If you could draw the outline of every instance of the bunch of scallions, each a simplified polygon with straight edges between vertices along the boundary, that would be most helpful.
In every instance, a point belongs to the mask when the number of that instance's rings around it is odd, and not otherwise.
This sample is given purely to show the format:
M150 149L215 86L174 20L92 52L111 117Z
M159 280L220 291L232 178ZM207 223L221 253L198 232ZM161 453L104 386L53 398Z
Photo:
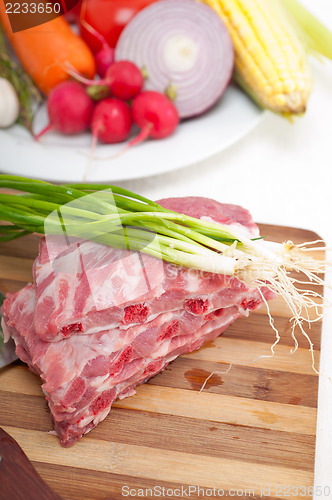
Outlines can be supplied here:
M0 225L0 241L9 241L31 233L62 235L90 240L112 247L140 251L173 264L208 272L223 274L236 277L250 286L259 287L264 286L282 296L291 310L294 328L297 324L304 334L303 322L310 322L310 309L314 308L316 321L321 315L320 295L312 290L304 290L303 283L323 285L324 281L319 275L324 272L325 262L312 257L311 250L322 250L315 241L296 245L289 241L282 244L269 241L263 238L250 238L247 231L216 223L204 221L168 210L146 198L116 186L95 184L77 184L55 185L43 181L8 175L0 175L0 188L6 188L6 193L0 192L0 220L7 222Z

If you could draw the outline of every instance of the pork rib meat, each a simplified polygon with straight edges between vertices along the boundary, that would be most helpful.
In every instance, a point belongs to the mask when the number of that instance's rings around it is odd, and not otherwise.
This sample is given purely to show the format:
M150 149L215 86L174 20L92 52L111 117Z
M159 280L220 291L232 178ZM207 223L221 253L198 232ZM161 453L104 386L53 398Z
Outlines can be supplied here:
M262 305L263 301L273 297L267 288L249 288L235 278L196 271L169 265L154 258L134 252L111 249L92 242L75 241L66 246L61 239L54 238L49 242L43 240L34 267L35 282L9 297L3 304L3 327L6 338L13 337L18 355L43 381L42 387L49 405L55 431L62 446L70 446L107 416L114 401L133 394L135 387L161 371L179 355L197 349L205 342L219 335L237 318ZM232 205L222 205L214 201L200 198L183 198L160 201L167 208L224 224L235 224L249 235L258 236L258 230L247 211ZM82 261L82 255L85 259L84 266L76 264ZM147 269L152 277L146 277Z
M213 301L220 291L225 301L228 289L229 301L226 305L231 305L234 299L234 289L237 294L239 289L248 290L238 280L217 274L197 272L167 263L145 254L112 248L89 241L73 241L68 245L66 238L50 236L41 240L39 255L34 264L34 280L36 289L35 326L36 332L41 339L48 341L57 341L78 332L91 333L104 329L112 329L116 327L124 329L131 325L142 323L165 311L192 307L194 313L203 308L205 313L223 306L219 304L214 307ZM164 207L191 216L239 228L248 236L257 237L259 232L249 213L241 207L233 205L223 205L211 199L187 197L189 198L172 198L159 201Z

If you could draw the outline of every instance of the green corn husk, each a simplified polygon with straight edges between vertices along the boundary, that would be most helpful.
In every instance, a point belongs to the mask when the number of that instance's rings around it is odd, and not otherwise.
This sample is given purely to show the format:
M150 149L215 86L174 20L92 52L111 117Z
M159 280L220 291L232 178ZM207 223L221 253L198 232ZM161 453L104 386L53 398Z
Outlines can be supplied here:
M332 60L332 32L322 23L307 9L297 0L279 0L288 11L292 18L299 37L300 37L308 51L325 57Z

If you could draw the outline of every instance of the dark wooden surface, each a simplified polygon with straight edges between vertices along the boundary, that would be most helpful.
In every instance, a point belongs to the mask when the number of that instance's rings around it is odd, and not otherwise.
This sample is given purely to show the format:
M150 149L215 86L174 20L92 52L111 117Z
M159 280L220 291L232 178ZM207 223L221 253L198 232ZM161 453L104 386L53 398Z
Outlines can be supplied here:
M293 343L290 332L289 313L281 299L275 299L270 307L281 336L281 340L273 357L260 357L270 355L275 336L264 310L252 313L250 317L237 320L223 335L194 353L177 358L164 372L138 388L135 396L116 403L106 419L70 449L61 448L56 437L48 433L52 428L46 401L40 388L40 381L20 361L0 371L0 425L18 442L48 485L65 500L121 499L130 488L134 497L142 496L140 489L165 488L163 498L171 498L184 487L183 499L189 486L222 489L236 499L245 497L237 489L248 490L247 498L262 498L262 487L265 499L285 496L288 487L308 488L313 486L318 378L312 370L308 342L298 334L299 348L295 354L289 354ZM38 249L38 237L31 237L0 245L0 289L5 293L17 290L30 280L32 263ZM317 239L317 235L306 230L273 226L261 226L261 233L277 241L291 239L295 242ZM310 337L316 347L315 359L318 367L321 327L319 321L310 329ZM211 372L217 372L211 377L203 392L198 392ZM190 498L200 498L192 489ZM300 498L312 498L308 492Z

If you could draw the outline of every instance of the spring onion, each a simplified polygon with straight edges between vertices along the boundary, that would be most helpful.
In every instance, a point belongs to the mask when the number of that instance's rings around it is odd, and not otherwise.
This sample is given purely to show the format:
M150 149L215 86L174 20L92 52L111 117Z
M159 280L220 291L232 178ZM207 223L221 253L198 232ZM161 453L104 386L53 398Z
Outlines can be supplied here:
M0 217L5 223L0 226L0 241L9 241L33 232L44 234L57 234L91 240L113 247L139 251L174 264L199 270L233 276L252 286L267 287L283 297L291 311L294 328L297 324L309 341L311 353L314 349L302 326L303 322L312 322L308 309L314 309L316 316L321 317L318 293L303 289L303 278L294 277L294 272L303 273L310 284L323 285L325 281L318 275L324 272L325 262L311 257L309 251L323 249L312 245L318 242L295 245L289 241L282 244L269 241L263 238L249 238L247 233L240 229L198 219L163 208L159 204L125 189L112 185L78 184L55 185L22 177L0 175L0 188L6 188L6 193L0 193ZM16 192L7 194L9 189Z

